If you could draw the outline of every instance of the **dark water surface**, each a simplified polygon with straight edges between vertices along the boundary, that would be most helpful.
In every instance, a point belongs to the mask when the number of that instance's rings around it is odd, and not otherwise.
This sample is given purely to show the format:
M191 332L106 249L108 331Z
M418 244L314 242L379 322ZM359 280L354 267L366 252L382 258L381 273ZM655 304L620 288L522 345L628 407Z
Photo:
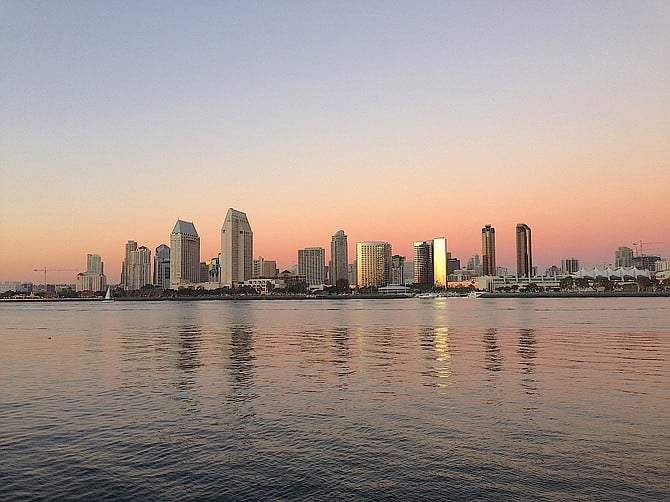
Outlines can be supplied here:
M149 302L0 304L0 499L34 498L129 499L427 499L670 499L670 301L666 298L567 299L484 299L390 300Z

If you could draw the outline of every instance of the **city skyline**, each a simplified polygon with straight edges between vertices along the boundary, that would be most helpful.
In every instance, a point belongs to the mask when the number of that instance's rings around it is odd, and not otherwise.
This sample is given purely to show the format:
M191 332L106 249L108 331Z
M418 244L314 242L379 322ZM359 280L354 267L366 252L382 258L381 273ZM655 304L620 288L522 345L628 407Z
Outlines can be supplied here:
M180 217L195 222L201 235L201 260L219 254L222 207L244 207L254 226L254 255L276 260L280 270L295 264L296 250L307 244L328 248L333 230L346 228L351 262L356 242L379 238L392 244L394 253L410 258L414 241L444 235L452 255L464 261L481 250L479 228L489 221L496 229L496 264L515 271L515 224L524 221L533 229L533 263L541 271L574 255L584 267L614 263L613 250L649 242L643 253L670 255L670 201L666 194L670 176L670 6L665 2L525 4L422 3L417 5L383 3L200 4L194 9L179 3L112 5L81 2L57 3L3 2L0 17L0 153L0 281L42 281L38 268L84 270L81 257L91 252L103 256L108 282L119 282L125 242L133 238L151 250L168 243L169 229ZM73 282L73 272L49 272L49 282Z

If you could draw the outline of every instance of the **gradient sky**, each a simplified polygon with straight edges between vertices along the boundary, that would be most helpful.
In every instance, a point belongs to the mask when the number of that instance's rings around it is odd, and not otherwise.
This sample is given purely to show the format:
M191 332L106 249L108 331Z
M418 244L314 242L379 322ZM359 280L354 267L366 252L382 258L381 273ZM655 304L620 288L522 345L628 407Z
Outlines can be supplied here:
M101 253L109 282L118 283L125 242L130 238L152 249L165 242L177 218L193 221L200 235L203 261L219 253L221 228L228 206L247 212L254 232L254 255L276 260L283 270L297 261L297 248L329 245L331 235L341 228L348 234L351 261L357 240L388 240L396 253L412 258L412 241L447 236L449 250L464 263L472 253L481 253L481 227L489 222L496 228L498 264L514 269L514 228L521 221L532 227L534 262L541 270L571 255L587 266L612 263L617 246L651 241L646 250L670 258L670 5L667 1L519 2L133 2L0 1L0 280L43 281L35 267L85 270L86 253ZM48 282L74 282L74 272L50 273Z

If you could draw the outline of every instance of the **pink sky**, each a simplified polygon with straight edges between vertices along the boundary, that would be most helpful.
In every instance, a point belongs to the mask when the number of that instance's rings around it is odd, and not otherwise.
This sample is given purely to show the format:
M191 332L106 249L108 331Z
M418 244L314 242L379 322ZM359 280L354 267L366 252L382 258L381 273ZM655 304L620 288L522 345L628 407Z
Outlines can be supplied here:
M101 253L109 282L118 283L125 242L132 239L152 249L166 242L177 217L194 222L200 234L203 261L219 253L219 231L228 206L247 212L254 232L254 255L277 260L281 269L295 264L299 247L329 246L331 234L342 228L348 235L351 261L358 240L387 240L395 253L411 258L412 242L445 235L450 251L464 263L472 253L481 253L481 227L489 222L496 228L498 264L514 270L514 228L521 221L532 227L534 263L541 270L573 255L586 267L611 263L617 246L654 241L644 251L670 257L670 6L666 3L520 4L514 9L492 4L379 5L375 10L364 6L204 4L198 9L152 9L147 4L118 10L98 4L29 4L18 2L5 5L0 20L0 281L43 281L36 268L84 270L86 253ZM48 282L73 282L76 272L52 272Z

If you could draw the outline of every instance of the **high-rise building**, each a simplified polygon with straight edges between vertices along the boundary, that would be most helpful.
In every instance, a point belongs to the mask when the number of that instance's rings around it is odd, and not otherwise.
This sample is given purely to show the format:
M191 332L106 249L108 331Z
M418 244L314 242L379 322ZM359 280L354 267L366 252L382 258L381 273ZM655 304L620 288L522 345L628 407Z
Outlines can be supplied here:
M433 251L433 240L427 240L425 241L418 241L414 242L413 249L414 283L416 286L431 287L434 282Z
M129 290L140 290L143 286L152 284L151 269L151 250L144 246L140 246L130 254L129 277Z
M275 260L265 260L261 255L258 258L253 260L253 278L274 278L278 277L279 272L277 268Z
M488 276L496 276L495 244L495 230L489 223L482 228L482 274Z
M160 244L155 251L154 262L153 283L155 287L163 289L170 289L170 248L165 244Z
M391 265L391 285L405 285L405 274L404 270L406 261L404 256L397 255L393 255Z
M389 283L391 276L391 246L388 242L374 241L365 241L356 243L357 255L356 254L357 265L357 284L362 287L373 286L384 286Z
M633 251L631 248L624 246L620 246L615 253L615 267L625 267L629 268L633 266L634 260L634 256Z
M229 286L253 278L253 233L246 214L229 207L221 231L221 285Z
M87 268L86 272L78 274L76 278L75 291L89 291L96 292L103 291L107 286L106 277L103 272L104 268L104 265L99 254L87 254Z
M446 240L443 236L432 240L418 241L414 242L413 250L414 258L414 284L418 286L427 287L445 288L447 286L448 266L448 256Z
M338 279L344 279L348 281L348 245L347 236L342 229L340 230L331 237L331 257L329 271L330 282L332 285L336 285Z
M317 285L325 284L325 249L320 247L310 247L308 248L298 250L298 275L304 275L309 286Z
M126 290L131 290L130 287L130 257L132 253L137 250L137 242L133 240L128 240L125 246L125 255L124 259L122 263L121 278L121 287Z
M472 273L477 276L482 274L482 267L480 257L478 254L473 254L468 260L466 269Z
M435 288L447 288L448 264L448 258L446 238L441 237L433 239L433 283Z
M103 264L101 258L99 254L87 254L87 267L86 274L103 274Z
M449 258L448 261L448 274L450 275L461 268L461 264L459 259L457 258Z
M579 260L573 257L569 257L571 258L566 258L562 260L561 265L561 272L564 274L572 274L576 273L579 269Z
M354 261L350 264L349 265L348 272L348 276L349 284L352 285L358 284L357 275L357 261L355 258Z
M516 227L516 251L517 273L517 277L531 277L533 268L532 261L531 234L531 230L529 226L524 223L519 223Z
M129 240L126 245L125 250L126 252L122 267L122 286L125 290L130 291L138 290L146 285L151 284L151 251L144 246L137 247L137 241Z
M172 232L170 240L170 287L174 289L199 282L200 278L200 239L193 223L181 220L177 220Z
M327 271L325 264L325 249L320 247L310 247L298 250L298 254L297 275L305 277L306 282L310 285L318 285L325 284Z

